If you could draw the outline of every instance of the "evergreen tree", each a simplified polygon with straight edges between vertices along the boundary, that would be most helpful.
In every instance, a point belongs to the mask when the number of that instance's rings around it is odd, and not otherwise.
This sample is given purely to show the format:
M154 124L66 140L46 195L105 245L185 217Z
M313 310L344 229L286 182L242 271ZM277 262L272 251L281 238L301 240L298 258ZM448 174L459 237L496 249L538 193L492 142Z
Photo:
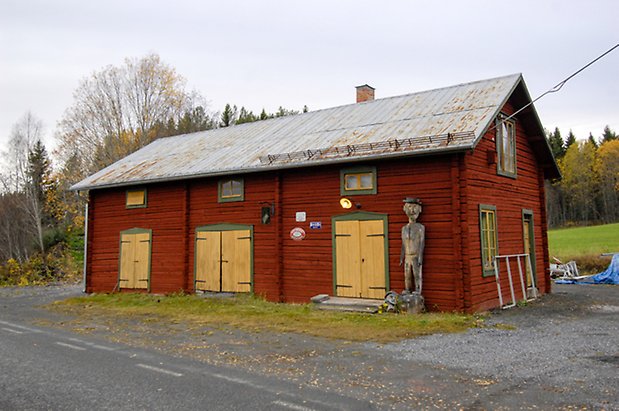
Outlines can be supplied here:
M252 111L248 111L244 108L246 107L241 107L236 124L240 124L244 123L253 122L259 120L259 119Z
M571 129L565 141L564 149L565 147L564 154L570 147L570 146L577 142L576 138Z
M221 118L220 127L227 127L235 124L236 123L237 115L237 109L236 105L232 107L230 104L226 104L226 105L223 112L222 111Z
M591 132L589 133L588 142L591 143L596 149L598 148L598 144L594 137L593 136Z
M191 133L210 129L214 128L214 123L202 106L198 106L190 110L185 111L184 115L179 120L174 135Z
M37 140L29 152L28 159L28 182L29 188L34 194L37 200L43 203L45 199L46 186L50 176L50 164L46 150L41 140Z
M610 128L608 124L604 128L601 140L601 143L603 143L617 139L617 134L613 131Z
M552 152L555 159L562 158L565 153L564 143L559 130L557 126L554 131L555 132L548 133L548 141Z
M40 251L44 257L46 245L44 239L45 230L51 225L53 221L46 205L48 193L55 187L51 175L51 165L45 148L39 138L35 143L29 152L28 159L28 179L26 187L26 207L36 234Z

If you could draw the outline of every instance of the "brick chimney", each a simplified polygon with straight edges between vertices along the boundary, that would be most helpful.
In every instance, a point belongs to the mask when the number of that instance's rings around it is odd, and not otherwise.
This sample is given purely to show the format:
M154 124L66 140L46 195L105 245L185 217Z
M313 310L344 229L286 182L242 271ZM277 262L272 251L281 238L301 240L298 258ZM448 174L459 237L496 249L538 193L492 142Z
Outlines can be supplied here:
M372 87L366 84L359 86L356 87L356 91L357 103L374 100L374 93L375 89Z

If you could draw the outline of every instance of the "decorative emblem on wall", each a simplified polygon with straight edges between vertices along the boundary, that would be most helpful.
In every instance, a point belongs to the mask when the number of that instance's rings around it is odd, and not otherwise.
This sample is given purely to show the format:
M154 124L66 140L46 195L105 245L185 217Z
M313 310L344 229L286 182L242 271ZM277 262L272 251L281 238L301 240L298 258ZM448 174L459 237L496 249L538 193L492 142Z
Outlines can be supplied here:
M304 229L300 227L294 227L290 232L290 238L296 241L298 241L302 240L306 237L306 233Z

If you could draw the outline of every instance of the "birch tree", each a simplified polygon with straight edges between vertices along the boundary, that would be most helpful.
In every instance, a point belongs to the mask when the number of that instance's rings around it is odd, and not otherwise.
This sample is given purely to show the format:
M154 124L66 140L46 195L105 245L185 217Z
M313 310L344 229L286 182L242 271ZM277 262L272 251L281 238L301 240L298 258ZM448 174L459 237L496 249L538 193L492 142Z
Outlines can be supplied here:
M42 122L30 112L26 112L22 118L13 126L8 144L8 150L3 155L4 161L2 165L3 167L2 189L9 192L17 192L22 190L26 183L28 170L28 154L35 142L41 139L43 127Z
M151 142L157 137L156 126L181 117L186 111L191 109L198 96L187 91L185 79L171 67L163 62L157 54L150 54L140 59L128 58L121 67L108 66L81 81L74 93L74 103L66 110L60 123L57 135L59 157L63 160L79 158L79 174L72 177L77 180L112 163Z

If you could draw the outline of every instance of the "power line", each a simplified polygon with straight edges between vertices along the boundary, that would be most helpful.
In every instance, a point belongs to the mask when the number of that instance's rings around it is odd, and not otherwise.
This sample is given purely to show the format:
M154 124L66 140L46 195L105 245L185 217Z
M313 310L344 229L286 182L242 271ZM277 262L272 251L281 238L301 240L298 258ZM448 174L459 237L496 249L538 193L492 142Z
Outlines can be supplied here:
M608 50L584 66L579 69L575 72L562 81L527 104L508 117L502 120L503 122L508 120L514 117L525 109L539 100L548 94L557 92L570 80L592 65L596 62L604 57L610 53L614 50L619 47L619 43Z

